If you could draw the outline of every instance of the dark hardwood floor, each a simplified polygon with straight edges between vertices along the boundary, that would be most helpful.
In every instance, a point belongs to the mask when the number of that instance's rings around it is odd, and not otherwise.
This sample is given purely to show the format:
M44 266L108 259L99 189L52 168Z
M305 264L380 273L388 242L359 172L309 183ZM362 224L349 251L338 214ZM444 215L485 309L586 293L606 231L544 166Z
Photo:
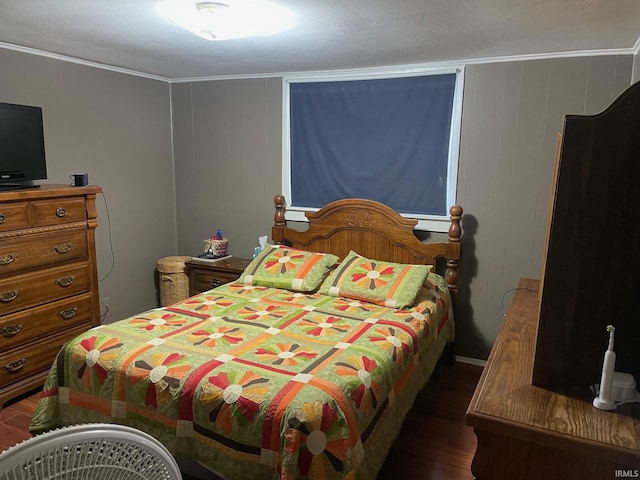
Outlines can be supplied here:
M481 367L456 362L452 367L438 366L434 376L418 395L413 407L405 419L402 430L392 447L378 476L378 480L396 480L400 478L415 480L473 480L470 468L476 446L476 439L472 428L465 425L465 413L482 371Z
M472 480L470 466L476 446L476 440L472 429L465 424L465 412L482 371L481 367L456 362L452 367L440 366L432 379L419 394L413 407L405 419L401 433L392 448L378 477L378 480L395 480L399 478L417 480ZM7 403L0 412L0 451L29 438L28 427L33 412L37 403L37 392Z

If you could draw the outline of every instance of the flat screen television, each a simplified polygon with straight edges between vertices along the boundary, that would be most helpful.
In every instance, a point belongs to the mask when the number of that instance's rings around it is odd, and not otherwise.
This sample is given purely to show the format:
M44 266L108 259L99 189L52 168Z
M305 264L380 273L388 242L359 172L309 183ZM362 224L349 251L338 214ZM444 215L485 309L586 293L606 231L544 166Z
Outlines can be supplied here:
M42 110L40 107L5 103L0 103L0 189L4 190L18 188L35 188L33 181L47 178Z

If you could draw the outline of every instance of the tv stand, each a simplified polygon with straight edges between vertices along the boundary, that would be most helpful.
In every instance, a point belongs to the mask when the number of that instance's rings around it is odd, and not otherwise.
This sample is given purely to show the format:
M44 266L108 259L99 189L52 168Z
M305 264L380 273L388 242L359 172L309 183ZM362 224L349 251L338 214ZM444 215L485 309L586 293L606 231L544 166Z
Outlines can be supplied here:
M16 190L33 189L39 188L42 186L29 183L0 183L0 191L9 191Z

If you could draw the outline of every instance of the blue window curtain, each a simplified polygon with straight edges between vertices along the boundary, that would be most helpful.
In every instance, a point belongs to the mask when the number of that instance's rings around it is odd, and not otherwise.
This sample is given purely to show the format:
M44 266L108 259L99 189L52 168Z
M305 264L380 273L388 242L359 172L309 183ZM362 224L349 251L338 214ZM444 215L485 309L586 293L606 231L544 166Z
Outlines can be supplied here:
M344 198L366 198L385 203L401 213L435 215L446 215L448 164L456 74L445 74L365 80L291 83L289 94L290 107L291 205L319 208L331 201Z

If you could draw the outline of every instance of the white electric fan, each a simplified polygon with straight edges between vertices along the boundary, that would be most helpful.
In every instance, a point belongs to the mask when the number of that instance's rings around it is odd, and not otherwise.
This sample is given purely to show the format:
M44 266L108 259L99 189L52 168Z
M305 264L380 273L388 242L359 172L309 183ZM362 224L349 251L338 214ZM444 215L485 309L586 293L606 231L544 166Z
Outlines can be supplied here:
M53 430L28 439L0 453L0 480L96 480L100 479L157 480L181 480L182 476L175 460L168 450L156 439L146 433L130 427L113 424L82 424Z

